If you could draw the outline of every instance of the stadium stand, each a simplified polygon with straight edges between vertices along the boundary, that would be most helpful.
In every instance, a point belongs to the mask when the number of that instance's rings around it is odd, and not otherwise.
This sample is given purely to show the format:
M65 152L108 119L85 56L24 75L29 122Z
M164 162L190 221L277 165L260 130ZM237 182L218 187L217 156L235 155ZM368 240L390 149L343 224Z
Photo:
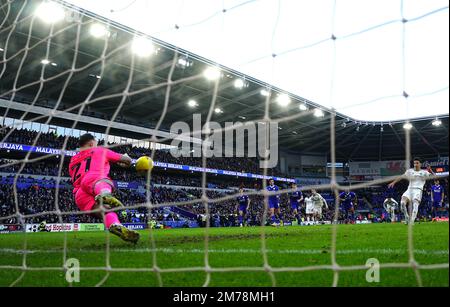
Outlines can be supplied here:
M17 183L19 191L19 206L24 215L54 210L55 185L59 170L59 159L50 157L41 161L25 164ZM187 176L178 172L164 173L155 170L152 174L151 202L155 204L201 198L201 175ZM146 223L150 220L161 221L189 220L198 222L194 226L204 226L206 220L204 204L198 203L188 207L156 208L148 212L144 209L133 210L121 217L125 220ZM357 191L358 199L357 220L369 219L373 222L387 222L387 215L382 205L385 198L384 188L380 186ZM36 146L43 146L58 149L62 148L65 137L52 132L43 133L37 138L39 132L26 129L18 129L11 132L9 127L2 126L0 137L10 143L31 145L36 138ZM0 209L1 216L11 215L14 195L12 189L13 175L19 171L20 163L1 168L0 187L0 197L2 205ZM229 181L219 177L208 179L208 188L217 190L208 190L208 195L212 200L235 192L238 186L256 190L261 189L261 183L254 180L238 179L232 187ZM210 204L211 226L237 226L236 200L229 200L224 202ZM250 158L214 158L207 160L208 167L228 170L257 173L259 172L257 160ZM59 194L60 206L63 211L77 211L73 199L68 171L68 158L62 168ZM201 158L183 157L175 158L166 150L155 150L154 156L156 161L195 166L201 166ZM251 206L246 223L251 226L261 225L261 221L264 210L264 200L261 195L251 196ZM117 182L135 182L137 186L145 186L145 179L132 171L113 166L109 175ZM135 189L119 188L117 193L126 205L130 206L145 202L144 188L139 191ZM151 155L151 150L147 148L112 143L108 143L115 151L128 154L134 158L144 155ZM431 219L431 204L429 192L423 197L420 212L421 219ZM324 213L323 220L331 220L331 214L335 205L335 198L331 191L321 191L331 210ZM285 222L296 221L290 213L287 196L281 195L282 215ZM84 215L69 215L63 217L63 222L94 222L95 218ZM28 219L27 223L37 223L42 221L57 222L59 217L50 215ZM306 177L300 186L325 183L330 180L326 178L313 180ZM68 136L67 150L77 150L77 137ZM0 165L11 164L12 159L1 159ZM445 201L448 205L447 192L448 181L445 177ZM285 175L275 169L271 175ZM277 183L283 188L289 188L285 183ZM15 153L10 157L19 157L21 153ZM17 222L13 217L9 222L13 224ZM305 215L302 209L301 217L302 221ZM8 152L3 147L0 152ZM406 188L399 185L398 190ZM442 213L448 216L448 210ZM349 222L342 218L340 222ZM26 175L33 175L38 177L28 177ZM313 177L318 174L307 174ZM425 191L429 191L429 183Z

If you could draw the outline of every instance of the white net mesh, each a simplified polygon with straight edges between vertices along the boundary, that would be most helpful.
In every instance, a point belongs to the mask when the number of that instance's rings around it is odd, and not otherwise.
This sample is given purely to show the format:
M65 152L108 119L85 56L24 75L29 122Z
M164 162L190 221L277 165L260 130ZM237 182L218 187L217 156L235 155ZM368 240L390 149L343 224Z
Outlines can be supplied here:
M113 109L109 118L101 119L104 124L103 138L108 141L117 125L123 125L121 113L131 97L149 95L157 90L164 89L164 95L155 97L160 112L152 131L162 130L169 113L178 111L173 107L174 93L182 86L189 86L193 82L204 78L203 72L184 75L176 71L183 54L175 47L169 55L157 49L167 60L159 66L150 68L150 78L142 78L142 65L136 66L140 59L128 51L133 45L133 37L141 33L127 33L127 41L118 32L126 32L110 24L108 20L103 21L107 35L97 41L97 45L89 56L79 49L81 43L85 43L83 33L98 21L87 12L83 12L63 3L66 16L63 24L52 23L45 25L33 11L40 1L5 1L0 1L0 45L2 58L0 62L1 101L3 125L1 129L2 143L10 142L15 132L26 122L50 126L66 115L64 125L72 130L78 127L82 118L95 107L107 111L110 101ZM225 267L211 267L209 256L216 250L210 248L210 206L237 198L235 193L215 198L208 196L207 172L202 171L200 198L183 201L156 203L152 201L150 185L153 175L147 173L145 201L126 207L130 209L146 208L148 214L159 208L192 206L201 202L206 216L206 225L204 239L204 249L196 252L204 252L204 265L173 268L161 268L158 264L158 249L153 228L149 227L148 235L152 265L144 268L122 267L113 267L110 260L111 250L109 232L106 239L104 252L106 256L104 266L81 266L82 271L105 271L105 276L95 286L104 285L112 272L152 272L156 274L158 286L164 286L162 275L166 273L199 272L207 273L203 286L210 286L211 274L217 272L267 272L273 286L277 285L276 273L329 270L333 272L332 286L339 286L340 271L367 270L367 265L340 265L337 259L338 222L332 224L330 255L330 263L325 265L287 266L275 267L270 264L266 228L260 227L260 250L263 261L263 266ZM38 155L29 150L23 158L0 165L0 170L15 167L15 173L12 185L14 210L0 217L0 224L13 220L26 230L27 222L40 217L56 216L59 224L67 223L69 216L87 215L93 211L69 210L61 205L61 199L65 197L60 187L63 183L70 137L65 135L58 152ZM325 42L332 42L331 77L329 84L329 105L334 106L336 83L335 77L338 59L336 43L341 39L364 35L379 28L395 23L402 23L401 41L402 47L402 91L407 109L410 98L406 84L407 75L405 42L408 24L448 11L448 6L420 14L416 18L405 20L402 0L398 19L385 21L367 29L340 37L334 35L307 45L283 50L276 50L277 29L282 1L278 1L278 13L272 34L272 79L277 68L277 61L285 55L317 46ZM52 210L21 213L19 182L27 167L50 159L57 168ZM0 265L0 270L13 270L23 272L10 286L18 285L29 271L65 271L68 257L68 235L64 232L62 265L39 267L29 265L27 257L29 235L24 230L22 252L22 265ZM331 168L331 183L300 187L304 192L313 188L333 191L336 204L339 202L339 192L347 187L338 184L336 174L336 114L333 108L329 116ZM422 286L421 270L448 269L448 263L420 264L415 260L413 225L408 225L408 263L381 263L379 268L410 268L414 270L418 286ZM264 115L254 122L288 123L309 117L315 110L308 110L294 114L282 116L271 114L272 94L265 98ZM206 121L210 124L218 106L219 92L231 85L233 80L215 79L202 98L210 98ZM126 66L127 75L116 76L122 83L109 89L101 88L101 81L113 73L112 66ZM153 134L150 138L108 145L112 149L125 145L135 145L140 142L166 143L172 137ZM76 103L69 105L64 102L69 95L75 95L83 78L97 79L77 97L86 97ZM205 16L196 26L220 15L232 14L239 8L255 1L247 1L219 11L211 16ZM266 225L269 207L268 202L269 193L258 191L246 191L249 196L264 195L264 202L261 225ZM389 177L352 185L351 191L387 183L398 177ZM43 107L42 93L53 90L59 95L56 101ZM405 164L409 165L411 158L410 130L405 131ZM43 144L42 131L37 131L29 141L32 148ZM429 96L448 90L447 86L415 96ZM5 121L16 114L21 110L20 121L7 125ZM333 34L338 2L334 1L332 9L332 30ZM338 221L340 207L335 204L333 221ZM208 165L206 154L202 156L200 166L206 169ZM51 62L61 55L67 60L64 64ZM292 189L283 189L275 194L283 195L289 193ZM40 57L46 61L38 65L31 63ZM266 167L262 172L265 177L270 175ZM162 78L158 71L165 71L166 78ZM186 137L194 136L200 131L194 131ZM29 74L38 77L30 82ZM266 191L266 183L263 179L262 190ZM218 130L235 130L236 126ZM113 35L121 36L111 43ZM45 18L57 17L54 12ZM156 151L154 147L151 152L154 159ZM103 213L116 210L96 210ZM65 42L69 48L61 47ZM235 253L246 253L242 249Z

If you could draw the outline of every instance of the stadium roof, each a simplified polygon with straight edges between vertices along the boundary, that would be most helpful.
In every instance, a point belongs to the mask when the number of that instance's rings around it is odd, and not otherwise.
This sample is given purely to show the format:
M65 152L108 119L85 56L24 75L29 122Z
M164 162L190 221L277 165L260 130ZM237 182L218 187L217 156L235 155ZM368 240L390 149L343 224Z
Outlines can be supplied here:
M298 97L303 97L328 108L333 108L351 118L366 121L390 121L448 114L449 85L449 14L447 0L425 1L369 1L351 0L336 2L332 0L320 1L255 1L239 0L217 1L203 0L191 1L165 0L158 1L138 0L132 1L112 0L66 0L71 3L118 23L199 55L212 61L231 68L243 75L260 80ZM407 99L402 95L405 90Z
M296 152L330 155L330 114L326 109L323 117L314 117L314 109L320 105L295 96L290 104L284 107L274 102L278 96L273 92L270 98L260 95L266 84L247 77L245 87L239 89L234 86L235 80L243 77L236 70L224 70L215 95L214 82L205 80L203 73L210 61L160 41L156 41L156 53L149 57L133 57L131 50L132 35L130 29L111 27L107 40L94 37L90 30L95 21L84 16L80 25L67 19L52 26L32 17L38 2L27 2L15 27L14 20L25 1L12 1L8 12L4 0L0 0L0 22L5 22L0 33L0 56L7 59L0 68L4 70L0 79L0 97L16 102L36 105L54 109L57 101L61 98L58 110L65 110L73 106L72 113L78 113L80 103L84 102L98 82L95 92L88 100L90 104L84 104L83 114L109 120L116 114L115 121L154 129L164 112L164 102L167 91L166 83L175 58L176 62L172 78L175 83L170 87L169 105L161 123L161 130L169 130L172 123L179 121L191 122L193 113L201 114L204 121L211 110L211 103L216 96L215 108L220 108L224 113L212 113L212 120L222 123L227 122L260 120L265 117L266 99L270 99L269 113L272 119L279 120L280 150ZM338 112L336 116L336 152L338 161L392 159L403 159L405 151L405 132L403 121L373 122L356 121ZM429 118L412 120L411 141L413 154L428 157L448 154L448 114L440 117L443 125L435 127ZM115 128L114 133L127 137L141 138L150 136L137 128L133 133ZM93 124L81 123L76 127L104 133L104 128ZM67 122L55 116L50 123L70 126L72 122ZM8 116L20 116L24 113L18 108L8 110ZM199 105L193 108L187 104L192 99ZM8 105L2 105L0 116L4 115ZM309 110L302 110L298 107L305 103ZM131 95L124 96L128 84ZM71 70L74 60L76 54L75 70ZM42 72L45 82L39 82ZM16 94L12 98L15 81ZM177 62L182 57L186 63ZM36 114L31 114L26 118L33 118ZM102 57L104 49L106 56ZM178 52L177 59L174 50Z

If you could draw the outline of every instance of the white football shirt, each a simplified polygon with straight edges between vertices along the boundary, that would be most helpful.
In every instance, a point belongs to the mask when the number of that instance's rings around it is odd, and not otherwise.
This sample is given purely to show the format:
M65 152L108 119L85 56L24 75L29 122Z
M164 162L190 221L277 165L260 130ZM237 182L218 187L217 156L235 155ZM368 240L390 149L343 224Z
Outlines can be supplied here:
M305 200L306 208L313 208L314 206L314 202L312 198L313 197L307 197L303 200Z
M393 199L391 199L387 198L387 200L386 198L383 204L385 208L389 206L390 207L396 207L398 206L398 202Z
M409 180L409 184L408 189L418 189L423 190L423 188L425 184L428 177L432 175L431 173L426 170L422 170L416 171L413 169L408 169L404 174L407 178Z
M322 208L326 203L325 199L319 194L318 193L314 195L313 194L311 198L314 203L314 206L317 208Z

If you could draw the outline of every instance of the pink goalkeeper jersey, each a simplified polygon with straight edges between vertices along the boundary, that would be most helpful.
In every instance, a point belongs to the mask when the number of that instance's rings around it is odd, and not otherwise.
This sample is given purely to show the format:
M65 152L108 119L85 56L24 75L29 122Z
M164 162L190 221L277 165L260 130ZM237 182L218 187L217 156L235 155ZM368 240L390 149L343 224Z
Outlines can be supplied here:
M72 157L69 166L69 173L73 183L74 189L75 191L80 187L84 177L89 173L89 176L108 177L110 169L110 162L117 162L121 159L122 155L103 147L95 147L95 148L84 150Z

